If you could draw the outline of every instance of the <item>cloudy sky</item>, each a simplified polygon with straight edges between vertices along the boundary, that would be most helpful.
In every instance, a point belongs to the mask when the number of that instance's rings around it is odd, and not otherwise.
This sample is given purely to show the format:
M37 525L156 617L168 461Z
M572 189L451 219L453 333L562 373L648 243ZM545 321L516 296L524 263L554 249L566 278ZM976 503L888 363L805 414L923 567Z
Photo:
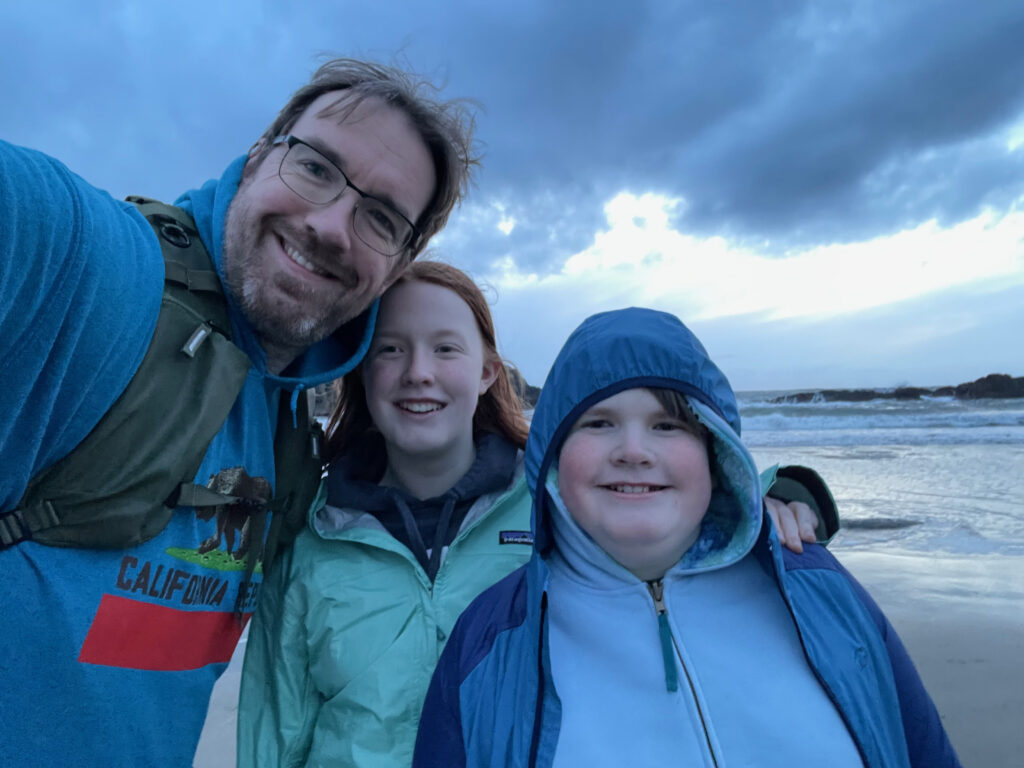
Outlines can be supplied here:
M566 334L591 312L634 304L672 310L697 331L739 389L955 384L995 371L1024 376L1024 5L1018 0L853 0L716 2L519 0L514 3L314 0L298 3L180 1L172 3L43 1L0 4L0 138L48 151L89 180L118 196L136 193L169 199L217 175L258 137L287 97L330 54L369 57L411 68L444 85L444 96L475 98L483 163L470 197L435 243L435 252L488 285L504 354L539 385Z

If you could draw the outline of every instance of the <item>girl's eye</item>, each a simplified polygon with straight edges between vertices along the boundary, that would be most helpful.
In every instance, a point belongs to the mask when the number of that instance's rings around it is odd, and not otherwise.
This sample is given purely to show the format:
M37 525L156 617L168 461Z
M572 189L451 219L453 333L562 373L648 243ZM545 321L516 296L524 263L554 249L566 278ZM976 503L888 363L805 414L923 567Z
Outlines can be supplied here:
M441 344L436 347L435 352L442 354L453 354L459 351L457 347L451 344Z

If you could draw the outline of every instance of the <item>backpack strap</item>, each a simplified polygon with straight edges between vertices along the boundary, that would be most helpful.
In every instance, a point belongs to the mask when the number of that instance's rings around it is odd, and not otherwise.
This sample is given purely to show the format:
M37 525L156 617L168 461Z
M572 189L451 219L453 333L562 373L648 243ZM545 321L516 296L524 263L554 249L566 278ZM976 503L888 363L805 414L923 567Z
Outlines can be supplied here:
M260 556L268 511L273 512L263 552L264 569L302 528L323 474L321 426L310 418L307 397L299 397L295 415L282 392L274 444L276 493L271 501L222 493L193 482L210 442L222 426L251 368L249 358L231 342L230 318L221 283L191 218L182 210L148 198L130 197L158 235L165 264L165 286L157 326L144 360L123 393L84 440L70 454L32 479L17 507L0 515L0 550L30 539L44 544L69 547L126 548L144 542L162 531L179 505L201 508L240 503L250 507L249 540L246 581L250 579Z
M122 394L84 440L63 459L33 477L16 508L0 516L0 548L7 548L27 539L54 546L127 549L160 533L173 515L183 477L193 480L211 440L223 423L245 381L250 365L248 357L230 341L230 321L220 282L192 220L184 211L146 198L129 198L148 219L159 239L166 269L164 291L156 329L141 365Z
M321 425L311 417L308 393L299 397L294 417L283 392L279 406L274 448L275 460L275 493L270 505L272 515L264 549L263 568L265 575L281 551L292 542L306 524L310 507L316 496L325 471L322 450L324 435Z

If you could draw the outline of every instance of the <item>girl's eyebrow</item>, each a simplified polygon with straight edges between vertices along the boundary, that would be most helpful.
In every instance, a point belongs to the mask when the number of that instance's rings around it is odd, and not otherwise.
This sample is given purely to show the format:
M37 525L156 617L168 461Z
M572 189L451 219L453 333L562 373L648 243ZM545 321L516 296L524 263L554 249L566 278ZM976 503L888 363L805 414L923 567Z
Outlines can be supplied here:
M429 335L429 340L450 339L455 339L461 341L465 341L466 339L465 335L460 331L453 329L441 329Z
M425 337L430 341L435 341L440 339L451 338L465 342L466 338L462 332L454 329L441 329ZM374 341L382 339L406 338L409 334L403 331L393 330L380 330L379 325L373 336Z

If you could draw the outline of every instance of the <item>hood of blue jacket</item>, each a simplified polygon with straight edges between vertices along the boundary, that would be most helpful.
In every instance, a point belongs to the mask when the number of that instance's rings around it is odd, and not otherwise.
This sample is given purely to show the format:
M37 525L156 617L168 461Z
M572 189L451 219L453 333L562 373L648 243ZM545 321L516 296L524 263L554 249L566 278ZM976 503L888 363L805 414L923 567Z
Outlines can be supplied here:
M309 349L289 365L281 375L269 374L266 369L266 354L258 340L258 336L229 292L224 290L231 309L233 340L248 356L267 381L284 389L297 391L339 378L357 365L366 353L372 336L379 302L375 300L370 308ZM219 180L210 180L199 189L186 192L174 203L191 214L202 239L210 254L222 283L226 287L222 263L224 226L229 206L239 186L246 159L244 155L231 163Z
M681 562L695 568L721 567L739 559L752 547L760 530L762 515L760 487L755 463L740 440L740 419L735 396L727 379L710 358L698 338L673 315L649 309L631 308L597 314L587 319L566 341L544 384L533 415L526 450L526 476L533 498L532 522L537 553L544 555L554 542L552 523L556 515L564 523L569 516L559 500L554 472L562 443L578 417L592 405L622 391L638 387L672 389L682 392L702 423L710 430L713 440L713 472L716 486L697 541ZM559 525L563 535L567 528L580 546L577 552L590 557L601 550L570 521L570 526Z

